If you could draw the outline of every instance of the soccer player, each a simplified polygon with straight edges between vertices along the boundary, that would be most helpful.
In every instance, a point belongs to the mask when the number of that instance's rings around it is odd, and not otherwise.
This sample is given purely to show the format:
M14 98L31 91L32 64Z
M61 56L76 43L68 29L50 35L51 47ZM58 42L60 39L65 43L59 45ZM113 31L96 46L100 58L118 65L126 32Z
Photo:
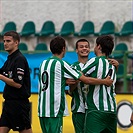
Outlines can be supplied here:
M72 96L71 107L72 115L72 119L75 131L75 133L83 133L84 131L85 114L85 110L86 106L85 108L86 103L85 100L86 102L85 94L83 90L84 86L88 87L87 86L86 84L85 86L83 82L79 82L74 88L71 84L70 86L70 90L68 91L71 96ZM79 39L76 43L76 52L78 56L78 61L77 61L72 64L72 68L73 67L78 70L81 71L81 70L86 62L88 61L88 57L90 50L90 45L88 41L89 40L83 39Z
M80 80L87 84L102 84L111 85L113 81L109 77L105 79L98 79L87 77L86 77L78 71L71 68L69 64L62 60L66 52L66 45L65 41L62 37L58 36L54 38L53 38L50 43L50 49L53 55L53 56L43 61L40 67L40 76L39 80L40 84L39 96L38 109L38 114L40 121L40 123L43 133L62 133L63 117L64 116L68 115L67 105L66 102L65 91L66 79L68 78L72 78L76 80Z
M104 85L89 85L89 88L87 94L87 106L88 108L86 112L85 125L85 133L116 133L117 131L117 117L116 110L115 91L116 73L116 69L112 64L111 65L107 59L108 57L112 52L114 45L113 39L111 36L107 35L103 36L99 36L96 40L96 45L94 49L95 53L98 56L89 60L85 65L82 70L83 73L95 78L105 78L110 68L113 70L111 78L113 79L113 83L112 86L108 87Z
M83 133L84 131L85 115L85 109L87 109L86 102L86 89L88 89L88 85L84 84L83 82L79 82L75 88L72 87L72 85L70 85L70 90L68 91L69 93L72 97L71 107L72 115L73 124L75 129L75 133ZM72 64L73 67L78 70L81 71L84 65L88 60L88 56L90 51L90 45L88 41L89 40L87 40L83 38L81 39L79 39L76 43L76 52L78 57L78 61ZM119 63L116 60L112 59L111 58L110 62L117 67L118 67Z
M20 40L19 34L17 32L13 31L10 31L5 33L3 38L4 42L4 47L6 52L7 50L8 54L8 57L6 61L0 70L0 80L1 80L6 83L5 84L3 95L3 96L5 100L3 106L2 114L0 120L0 133L8 133L10 130L11 129L15 131L19 131L21 133L32 133L30 118L30 107L29 98L31 94L31 89L30 74L29 67L28 63L26 59L19 50L18 47Z

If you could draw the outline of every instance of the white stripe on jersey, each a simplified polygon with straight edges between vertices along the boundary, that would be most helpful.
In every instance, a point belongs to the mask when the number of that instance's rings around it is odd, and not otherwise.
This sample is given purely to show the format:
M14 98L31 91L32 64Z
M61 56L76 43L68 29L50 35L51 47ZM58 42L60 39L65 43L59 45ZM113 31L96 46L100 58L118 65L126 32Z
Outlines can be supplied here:
M41 90L38 91L42 91L41 92L40 96L41 95L40 99L41 98L40 100L40 116L42 116L42 108L41 107L44 107L42 106L43 104L43 93L45 93ZM43 73L44 65L46 61L43 61L41 69L41 73L42 71ZM41 81L40 87L41 85L40 89L43 88L43 83ZM41 74L42 76L42 73Z
M44 103L46 104L45 108L46 108L45 112L46 114L44 115L49 116L50 116L50 81L51 80L48 80L48 87L46 91L46 99L49 99ZM49 65L50 67L47 67L47 71L49 75L49 78L50 79L50 76L51 76L50 73L51 65L53 61L54 60L50 60L49 63Z
M63 63L64 61L64 66L67 66L65 68L71 73L73 73L71 74L76 76L74 77L79 77L79 74L69 66L68 65L64 60ZM64 73L64 76L67 78L74 78L72 76L66 73Z
M111 111L114 111L114 108L112 99L110 95L109 94L109 97L111 105ZM110 89L107 89L108 93L110 94Z
M84 69L85 69L91 64L96 61L95 60L96 57L91 58L89 61L87 61L83 68Z
M108 110L108 106L107 102L106 98L107 100L107 96L106 92L107 93L104 85L103 88L103 98L104 110ZM110 90L109 88L108 90ZM110 93L109 92L109 94L110 94Z
M66 105L68 105L67 102L66 96L64 92L65 98L65 108L63 116L69 116L68 106Z
M96 85L94 91L93 98L95 105L99 111L99 93L100 89L99 86ZM99 59L99 64L98 69L97 78L100 79L102 78L102 74L101 76L103 69L103 64L101 59Z
M54 104L54 113L56 117L59 111L59 109L61 102L60 98L61 100L61 81L60 83L61 75L61 64L58 62L57 61L55 68L55 70L57 70L59 71L56 71L55 75L54 84L54 88L57 88L59 88L55 90L55 89L54 90L54 99L56 104Z

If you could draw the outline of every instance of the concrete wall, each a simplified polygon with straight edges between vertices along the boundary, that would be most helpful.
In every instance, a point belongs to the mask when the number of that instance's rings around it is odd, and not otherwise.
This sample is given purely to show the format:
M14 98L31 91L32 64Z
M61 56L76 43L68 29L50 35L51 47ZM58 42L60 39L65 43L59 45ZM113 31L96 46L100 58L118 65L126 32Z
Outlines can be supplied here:
M10 21L14 21L17 25L17 31L20 32L24 23L27 21L31 20L35 22L36 26L36 31L40 31L41 28L43 24L46 20L52 20L55 24L56 31L60 31L61 27L64 22L68 20L72 20L74 22L76 31L79 31L83 23L84 22L88 20L93 21L95 25L95 32L99 31L103 23L107 20L111 20L115 23L116 29L118 32L120 30L125 21L133 20L132 19L132 7L133 5L131 0L97 0L66 0L15 0L0 0L0 30L2 30L6 22ZM30 50L33 50L36 44L36 38L32 38L32 39L26 41L30 44L29 45ZM124 41L126 40L130 49L133 49L131 44L133 40L125 38ZM75 43L75 37L72 41L72 42L68 40L68 43ZM94 45L93 45L95 38L93 38L92 43L92 49ZM43 40L48 43L49 39L47 40Z

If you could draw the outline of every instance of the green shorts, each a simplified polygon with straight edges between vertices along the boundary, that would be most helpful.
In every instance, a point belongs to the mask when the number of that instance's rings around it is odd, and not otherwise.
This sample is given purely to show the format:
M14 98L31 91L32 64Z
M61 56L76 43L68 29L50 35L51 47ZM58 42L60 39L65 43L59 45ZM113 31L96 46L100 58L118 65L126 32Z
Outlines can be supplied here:
M41 128L43 132L44 133L62 133L63 118L61 117L39 117Z
M83 133L84 131L84 127L85 117L85 113L73 113L72 116L73 123L75 131L75 133Z
M88 112L90 111L86 111L85 127L84 128L85 132L83 133L117 133L117 115L116 113L108 112L94 111Z

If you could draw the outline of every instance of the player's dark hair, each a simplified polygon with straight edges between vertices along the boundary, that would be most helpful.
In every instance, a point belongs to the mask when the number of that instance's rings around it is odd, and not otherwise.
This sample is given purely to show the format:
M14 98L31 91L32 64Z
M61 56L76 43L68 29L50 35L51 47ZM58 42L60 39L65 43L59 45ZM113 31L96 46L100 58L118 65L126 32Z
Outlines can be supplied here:
M84 39L79 39L76 43L76 50L78 47L78 43L81 42L87 42L90 48L90 44L88 40Z
M96 40L97 47L99 45L100 45L102 49L101 50L103 54L104 52L107 57L111 54L114 47L114 44L113 37L109 35L102 35L104 36L99 36Z
M14 41L16 41L20 42L20 35L15 31L9 31L3 34L5 35L2 36L12 36Z
M54 54L59 54L57 55L61 54L61 53L64 47L65 49L66 45L64 38L63 38L60 36L56 36L55 38L51 40L50 45L50 49L53 55Z

